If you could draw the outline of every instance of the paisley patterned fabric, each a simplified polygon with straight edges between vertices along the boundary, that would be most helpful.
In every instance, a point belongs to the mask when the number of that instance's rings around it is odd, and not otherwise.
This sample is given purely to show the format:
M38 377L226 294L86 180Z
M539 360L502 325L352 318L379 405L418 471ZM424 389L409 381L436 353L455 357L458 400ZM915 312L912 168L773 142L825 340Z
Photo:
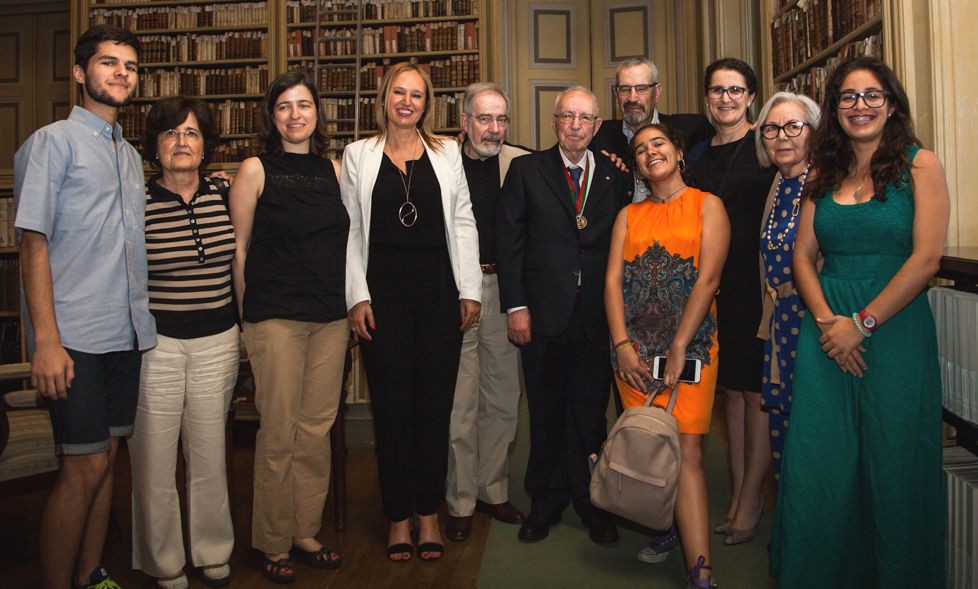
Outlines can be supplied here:
M633 341L642 360L651 367L655 356L666 355L680 322L689 296L697 279L702 227L702 203L706 193L689 188L676 199L667 203L646 200L627 207L628 226L623 249L623 291L626 332ZM708 431L716 379L718 345L715 304L706 316L687 348L687 357L702 361L701 380L696 384L681 383L678 387L679 395L674 412L682 433L704 433ZM643 404L647 396L618 378L618 387L625 407ZM647 383L650 392L662 393L655 398L655 405L666 406L670 393L659 380ZM617 358L612 350L612 363L617 373Z

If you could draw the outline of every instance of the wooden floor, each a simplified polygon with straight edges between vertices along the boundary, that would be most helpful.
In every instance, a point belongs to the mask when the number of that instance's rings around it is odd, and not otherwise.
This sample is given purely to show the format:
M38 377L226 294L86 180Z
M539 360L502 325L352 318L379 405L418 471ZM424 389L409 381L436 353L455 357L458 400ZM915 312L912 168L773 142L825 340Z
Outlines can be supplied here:
M381 510L374 455L368 436L357 435L357 424L349 423L348 437L351 441L348 468L347 530L338 533L334 528L332 499L327 504L320 540L343 552L344 563L338 571L320 571L298 564L296 588L382 588L404 587L475 588L490 521L483 514L476 514L473 536L465 543L448 543L444 558L437 562L423 563L416 558L405 564L388 563L384 555L388 524ZM43 491L0 500L0 587L7 589L39 587L37 577L38 557L37 544L40 513L47 494ZM250 522L253 449L247 435L239 435L233 458L231 496L237 543L231 559L233 588L279 587L266 581L255 566L256 552L250 548ZM153 579L131 568L131 490L128 454L121 452L116 472L113 506L115 525L111 525L103 561L113 577L126 589L155 587ZM193 588L205 588L197 570L189 566L189 556L187 571Z

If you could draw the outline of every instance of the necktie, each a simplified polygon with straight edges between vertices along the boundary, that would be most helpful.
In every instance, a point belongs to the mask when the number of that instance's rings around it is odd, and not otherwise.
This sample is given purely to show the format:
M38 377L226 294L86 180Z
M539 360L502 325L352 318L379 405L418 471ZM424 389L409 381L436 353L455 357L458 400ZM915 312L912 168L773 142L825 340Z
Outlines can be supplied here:
M577 195L580 193L580 179L583 172L582 168L578 166L569 166L568 171L573 181L574 194Z

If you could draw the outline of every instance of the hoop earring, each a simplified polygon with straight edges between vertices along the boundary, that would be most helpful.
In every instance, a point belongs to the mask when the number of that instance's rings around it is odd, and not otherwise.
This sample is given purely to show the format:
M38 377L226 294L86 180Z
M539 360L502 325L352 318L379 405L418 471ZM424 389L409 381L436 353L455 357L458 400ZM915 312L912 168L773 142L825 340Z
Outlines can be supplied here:
M685 173L686 169L686 165L685 160L681 158L678 162L677 166L681 174Z

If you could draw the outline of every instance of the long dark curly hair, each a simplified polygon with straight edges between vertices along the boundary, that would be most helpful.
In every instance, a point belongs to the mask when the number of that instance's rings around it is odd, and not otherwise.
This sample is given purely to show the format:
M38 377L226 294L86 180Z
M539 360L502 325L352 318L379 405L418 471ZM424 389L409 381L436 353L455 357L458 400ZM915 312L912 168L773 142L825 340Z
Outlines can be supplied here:
M813 168L818 172L809 181L805 187L806 197L816 200L830 190L837 190L855 165L855 156L850 139L841 127L837 115L837 102L843 81L849 73L859 70L869 71L879 80L887 96L884 108L892 108L893 112L886 122L881 141L870 162L870 171L876 200L885 201L884 187L891 182L902 183L904 174L910 170L911 164L906 151L908 145L922 146L916 135L906 92L894 73L885 63L875 57L861 57L841 64L834 69L827 79L825 97L821 105L823 122L812 134L810 148Z

